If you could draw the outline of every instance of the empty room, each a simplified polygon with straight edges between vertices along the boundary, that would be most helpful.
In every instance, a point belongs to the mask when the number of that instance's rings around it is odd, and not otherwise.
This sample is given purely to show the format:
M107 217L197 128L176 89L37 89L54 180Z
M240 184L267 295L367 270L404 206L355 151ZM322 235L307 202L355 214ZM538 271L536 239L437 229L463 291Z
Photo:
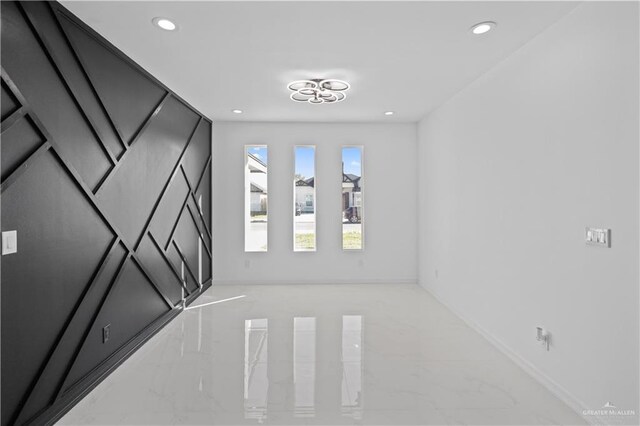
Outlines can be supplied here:
M640 405L640 1L624 1L229 1L1 1L0 265L1 374L0 425L639 425Z

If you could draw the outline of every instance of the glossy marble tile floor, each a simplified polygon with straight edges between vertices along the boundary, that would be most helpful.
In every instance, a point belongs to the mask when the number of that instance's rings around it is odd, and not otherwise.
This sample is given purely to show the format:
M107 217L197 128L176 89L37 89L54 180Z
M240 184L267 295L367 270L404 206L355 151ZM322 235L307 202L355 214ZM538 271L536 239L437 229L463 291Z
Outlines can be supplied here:
M584 424L582 419L422 289L414 285L288 285L284 286L231 286L211 288L131 357L59 421L63 425L198 424L387 424L391 425L428 424Z

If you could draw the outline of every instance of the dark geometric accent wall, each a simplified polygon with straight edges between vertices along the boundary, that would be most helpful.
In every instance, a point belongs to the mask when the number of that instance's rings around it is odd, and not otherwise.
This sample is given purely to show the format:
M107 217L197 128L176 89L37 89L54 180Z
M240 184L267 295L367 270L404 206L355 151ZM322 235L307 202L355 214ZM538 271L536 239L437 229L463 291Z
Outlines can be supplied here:
M1 256L2 379L1 424L44 424L56 419L148 338L179 313L183 298L191 301L211 284L211 122L57 3L2 1L1 92L1 228L18 231L18 253ZM109 324L110 338L103 343L103 328Z

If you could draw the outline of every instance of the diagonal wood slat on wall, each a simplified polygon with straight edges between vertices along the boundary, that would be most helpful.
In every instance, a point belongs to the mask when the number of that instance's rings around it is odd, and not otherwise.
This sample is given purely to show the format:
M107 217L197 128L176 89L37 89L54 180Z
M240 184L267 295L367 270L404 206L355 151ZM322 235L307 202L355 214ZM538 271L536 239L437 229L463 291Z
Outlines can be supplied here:
M89 187L94 188L105 174L111 169L112 165L108 157L104 152L63 81L56 71L39 42L37 34L33 33L19 7L12 3L3 4L2 15L2 66L20 89L27 101L49 132L59 141L61 151L73 164Z
M43 136L38 131L29 117L25 115L5 131L2 132L1 172L2 181L16 170L17 166L23 163L41 146L46 142Z
M2 78L22 106L22 108L26 108L39 132L44 136L47 141L45 145L51 148L46 153L51 155L56 158L61 168L71 180L76 189L80 189L80 195L84 194L85 198L111 231L116 235L119 240L123 237L120 232L112 223L108 218L104 211L100 208L94 195L86 185L82 181L78 173L69 162L60 155L59 145L55 140L43 126L36 114L32 111L26 100L15 84L9 77L4 69L2 69ZM17 408L13 416L20 425L29 414L26 410L38 405L32 401L41 397L44 401L51 401L51 395L48 396L43 393L43 387L36 388L43 380L47 372L52 371L51 362L56 359L60 347L60 343L66 337L69 330L69 321L73 321L74 316L70 316L61 332L57 333L57 338L52 343L51 348L47 353L45 360L40 366L32 379L24 376L20 376L23 382L29 382L23 397L19 403ZM151 278L150 272L145 269L141 264L137 264L143 272L151 286L171 309L173 306L170 301ZM137 263L137 256L129 246L123 240L122 243L129 252L128 256L133 258ZM40 160L32 155L26 162L30 166L34 166L34 162ZM117 281L117 277L115 281L111 286L103 299L109 296L109 291L114 288ZM5 190L9 187L5 186L3 181L3 193L11 194L13 192ZM30 220L23 223L27 226L33 226ZM86 332L81 344L82 346L86 340ZM68 220L72 216L67 214L64 218ZM99 311L104 307L104 301L100 306ZM3 411L3 416L12 411ZM26 170L25 166L21 166L19 170ZM12 179L17 175L14 173L9 177ZM47 275L43 278L50 280L50 276ZM29 196L31 191L23 191ZM73 256L66 261L74 261ZM66 277L61 277L59 281L64 281ZM37 226L41 221L35 220ZM90 239L89 242L82 240L86 244L90 244ZM62 198L58 203L65 202ZM26 250L28 257L30 250ZM148 299L143 302L150 303ZM37 239L31 238L30 242ZM6 350L6 345L2 347ZM86 235L91 236L88 232ZM77 307L74 312L78 310ZM91 327L93 327L93 321Z
M2 416L11 415L11 408L16 408L21 398L37 375L70 315L86 284L97 267L113 236L109 229L80 193L52 153L48 152L39 158L2 196L2 230L17 229L19 234L19 252L13 255L2 257Z
M125 240L132 245L136 244L143 232L145 224L152 211L154 204L160 195L164 185L170 177L173 168L199 119L195 114L175 98L170 97L153 121L121 161L124 162L115 173L98 195L100 202L113 219L115 224L122 230Z
M64 16L59 20L65 32L69 37L72 46L82 62L88 75L126 143L130 143L133 137L142 124L167 92L135 69L123 61L107 47L92 37L83 29Z
M93 32L56 2L2 2L2 165L2 231L16 229L19 236L19 253L2 257L2 424L42 424L54 418L179 310L183 288L193 298L210 282L211 122ZM111 339L102 342L102 328L111 324ZM203 245L202 266L193 252L199 243ZM198 197L202 197L202 216L196 206ZM179 275L184 261L185 281ZM202 267L203 283L197 280Z
M0 91L1 95L0 102L0 117L3 122L8 116L15 112L20 106L19 102L15 98L11 93L4 82L2 82Z
M125 148L114 127L103 111L99 101L93 92L92 88L74 54L75 52L68 48L68 42L64 34L61 30L50 7L41 7L36 3L27 2L22 5L29 19L33 24L47 48L50 54L55 60L56 65L68 81L81 108L90 119L99 139L104 142L105 146L110 151L110 157L120 157Z
M151 322L159 317L166 311L167 307L155 294L135 260L129 259L125 265L122 275L97 318L95 325L91 330L69 374L69 383L74 383L93 368L96 360L102 361L112 354L108 345L102 344L102 330L104 326L110 325L111 329L110 341L114 347L119 347L133 337ZM139 304L139 300L145 300L152 303Z
M56 393L70 366L71 361L66 354L73 351L79 344L83 336L87 323L96 309L102 295L106 294L106 289L113 278L126 253L118 238L115 238L105 253L99 267L92 278L89 285L77 304L66 329L55 346L51 356L37 381L22 410L20 417L23 419L28 419L37 413ZM17 423L22 423L19 418Z

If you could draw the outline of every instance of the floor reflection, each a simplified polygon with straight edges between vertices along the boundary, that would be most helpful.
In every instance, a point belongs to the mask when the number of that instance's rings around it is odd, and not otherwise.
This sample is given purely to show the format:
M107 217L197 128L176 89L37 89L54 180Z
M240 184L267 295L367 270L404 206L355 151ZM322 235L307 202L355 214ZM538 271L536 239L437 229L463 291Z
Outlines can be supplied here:
M60 424L90 425L235 424L307 424L322 425L365 424L413 425L436 424L578 424L582 421L567 407L420 288L413 285L336 285L264 286L224 286L209 290L128 359L61 420Z
M350 315L346 315L342 317L342 369L343 373L342 378L342 413L357 419L361 419L362 397L362 316Z
M254 319L252 320L245 320L245 335L244 378L244 407L246 419L256 419L261 420L267 417L267 398L269 386L268 373L267 369L268 363L268 319Z
M295 413L296 417L313 417L315 414L315 383L316 377L315 373L316 353L316 318L312 317L297 317L293 319L294 323L293 358L293 370Z

